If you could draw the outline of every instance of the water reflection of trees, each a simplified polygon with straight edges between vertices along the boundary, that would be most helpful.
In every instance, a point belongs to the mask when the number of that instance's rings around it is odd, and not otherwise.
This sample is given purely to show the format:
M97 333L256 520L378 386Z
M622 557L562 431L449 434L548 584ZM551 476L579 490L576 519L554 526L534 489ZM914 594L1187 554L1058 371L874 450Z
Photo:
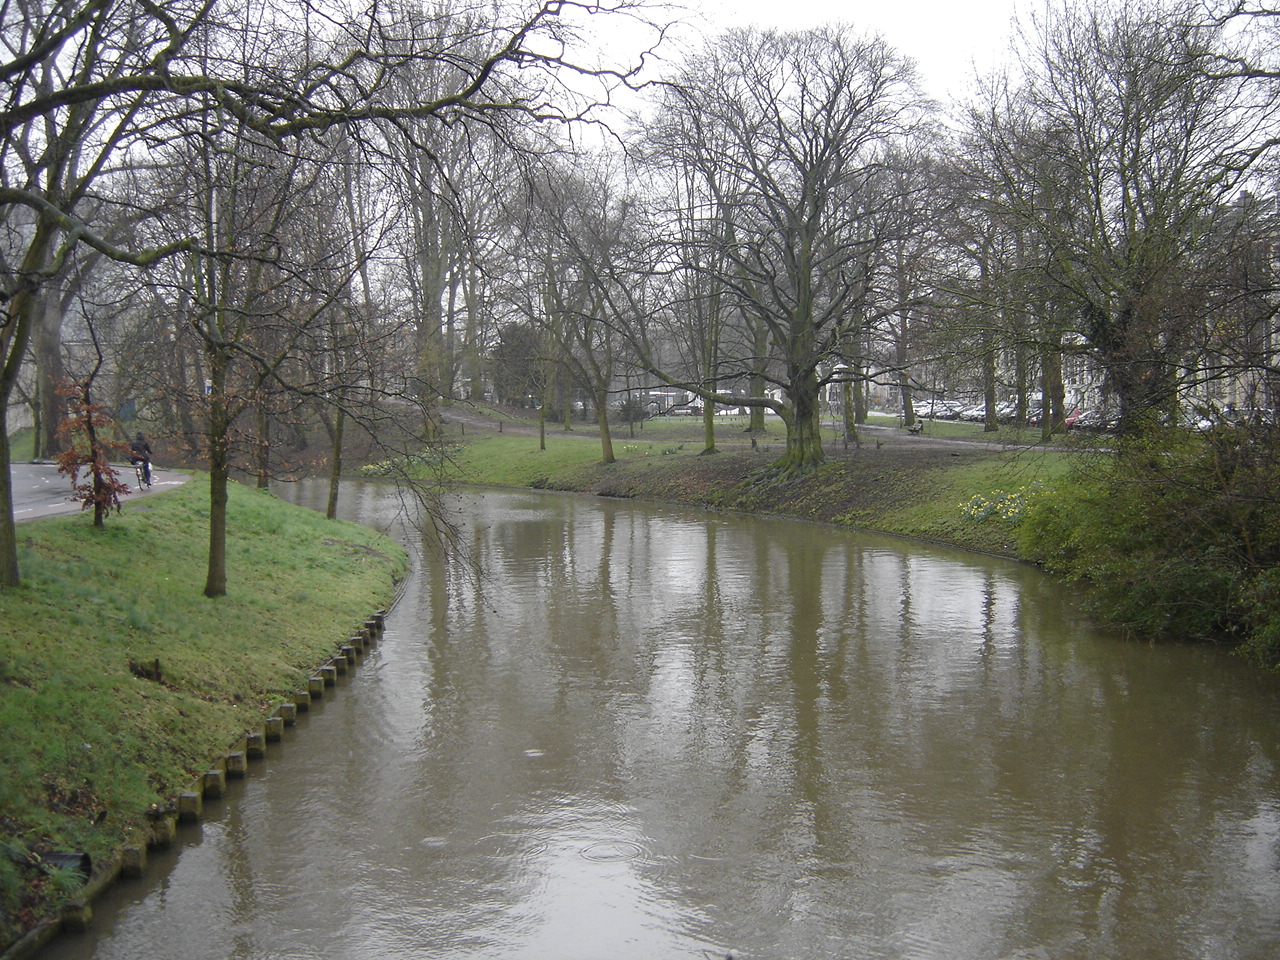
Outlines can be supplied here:
M530 501L486 496L469 528L494 583L483 601L447 578L430 591L438 669L426 679L441 757L433 761L429 797L465 820L481 808L512 824L540 822L539 804L551 803L645 843L647 856L629 870L697 936L713 941L727 929L751 940L761 955L831 957L833 937L904 954L946 940L955 957L1001 955L1030 944L1071 952L1080 943L1128 952L1156 945L1169 957L1194 956L1182 943L1203 943L1241 889L1247 889L1237 922L1265 938L1280 899L1275 863L1275 734L1266 718L1275 690L1239 690L1240 675L1210 651L1133 645L1088 629L1065 597L1031 570L1000 562L931 554L809 526L697 517L575 499ZM544 753L535 771L518 756L533 746ZM1166 924L1191 902L1189 928Z

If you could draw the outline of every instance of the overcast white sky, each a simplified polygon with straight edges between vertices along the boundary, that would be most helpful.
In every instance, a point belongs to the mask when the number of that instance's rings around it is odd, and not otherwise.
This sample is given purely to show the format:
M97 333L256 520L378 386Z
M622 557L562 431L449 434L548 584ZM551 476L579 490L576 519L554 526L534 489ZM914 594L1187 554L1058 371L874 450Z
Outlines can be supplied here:
M701 10L714 25L733 26L757 25L785 29L800 29L838 20L881 34L888 42L916 61L929 94L942 100L963 92L972 74L971 64L976 61L983 73L1005 56L1015 10L1027 10L1027 0L838 0L682 0L690 9Z

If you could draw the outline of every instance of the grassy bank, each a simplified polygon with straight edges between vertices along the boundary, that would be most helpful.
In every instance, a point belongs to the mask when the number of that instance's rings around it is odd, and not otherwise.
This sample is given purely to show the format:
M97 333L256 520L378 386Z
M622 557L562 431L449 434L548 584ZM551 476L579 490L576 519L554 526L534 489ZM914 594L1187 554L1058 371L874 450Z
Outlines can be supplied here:
M98 859L107 855L140 825L148 808L179 793L269 708L305 682L308 668L325 658L375 610L386 605L405 562L403 550L370 529L334 521L252 489L232 484L228 534L229 595L216 601L202 597L207 545L208 484L199 477L178 490L133 502L97 530L85 515L46 519L18 527L23 585L0 593L0 870L0 950L77 880L45 862L45 853L81 850ZM158 660L161 676L145 676Z
M460 478L473 483L572 491L771 514L953 544L972 550L1017 556L1013 524L1009 521L1025 492L1065 474L1071 454L1034 448L970 443L924 442L896 431L868 434L860 448L831 443L829 461L812 476L783 486L757 482L760 473L777 454L781 437L766 437L754 451L738 432L729 431L725 452L701 456L700 436L694 424L667 428L667 436L651 438L614 437L616 464L601 464L600 445L584 427L575 438L559 433L548 437L546 450L540 450L537 436L481 430L475 423L461 437L455 456Z

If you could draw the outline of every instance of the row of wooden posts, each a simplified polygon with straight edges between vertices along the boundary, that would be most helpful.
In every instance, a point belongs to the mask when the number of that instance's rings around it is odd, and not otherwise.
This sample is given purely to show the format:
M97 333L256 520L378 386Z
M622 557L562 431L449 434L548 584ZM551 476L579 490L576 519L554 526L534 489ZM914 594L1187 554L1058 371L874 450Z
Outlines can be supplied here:
M118 878L136 878L145 873L149 849L168 847L174 840L180 824L199 822L203 814L204 800L223 797L229 780L244 778L252 761L263 759L267 753L267 744L281 741L285 728L296 724L300 714L308 712L313 702L322 699L341 677L353 671L363 657L382 637L385 627L385 611L378 611L365 621L363 627L309 677L306 688L295 690L289 700L280 704L264 719L260 729L247 732L232 748L170 805L149 810L150 829L146 839L125 845L110 863L100 865L75 899L62 907L58 921L49 925L51 935L59 928L71 932L84 931L92 917L90 902ZM6 953L3 960L25 955ZM45 937L32 947L31 952L46 941Z

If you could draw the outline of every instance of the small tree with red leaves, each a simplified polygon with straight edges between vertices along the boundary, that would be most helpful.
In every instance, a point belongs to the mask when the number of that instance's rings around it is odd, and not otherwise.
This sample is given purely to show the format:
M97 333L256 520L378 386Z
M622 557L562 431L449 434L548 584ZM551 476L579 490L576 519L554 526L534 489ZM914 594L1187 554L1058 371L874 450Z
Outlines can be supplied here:
M106 438L103 431L113 423L101 404L91 401L91 378L63 383L58 392L67 401L67 415L58 428L57 435L66 447L55 459L59 473L69 476L72 484L73 498L81 503L83 509L94 508L94 526L103 526L108 512L120 510L121 497L129 494L131 487L122 482L118 473L109 461L112 456L122 457L128 449L127 444Z

